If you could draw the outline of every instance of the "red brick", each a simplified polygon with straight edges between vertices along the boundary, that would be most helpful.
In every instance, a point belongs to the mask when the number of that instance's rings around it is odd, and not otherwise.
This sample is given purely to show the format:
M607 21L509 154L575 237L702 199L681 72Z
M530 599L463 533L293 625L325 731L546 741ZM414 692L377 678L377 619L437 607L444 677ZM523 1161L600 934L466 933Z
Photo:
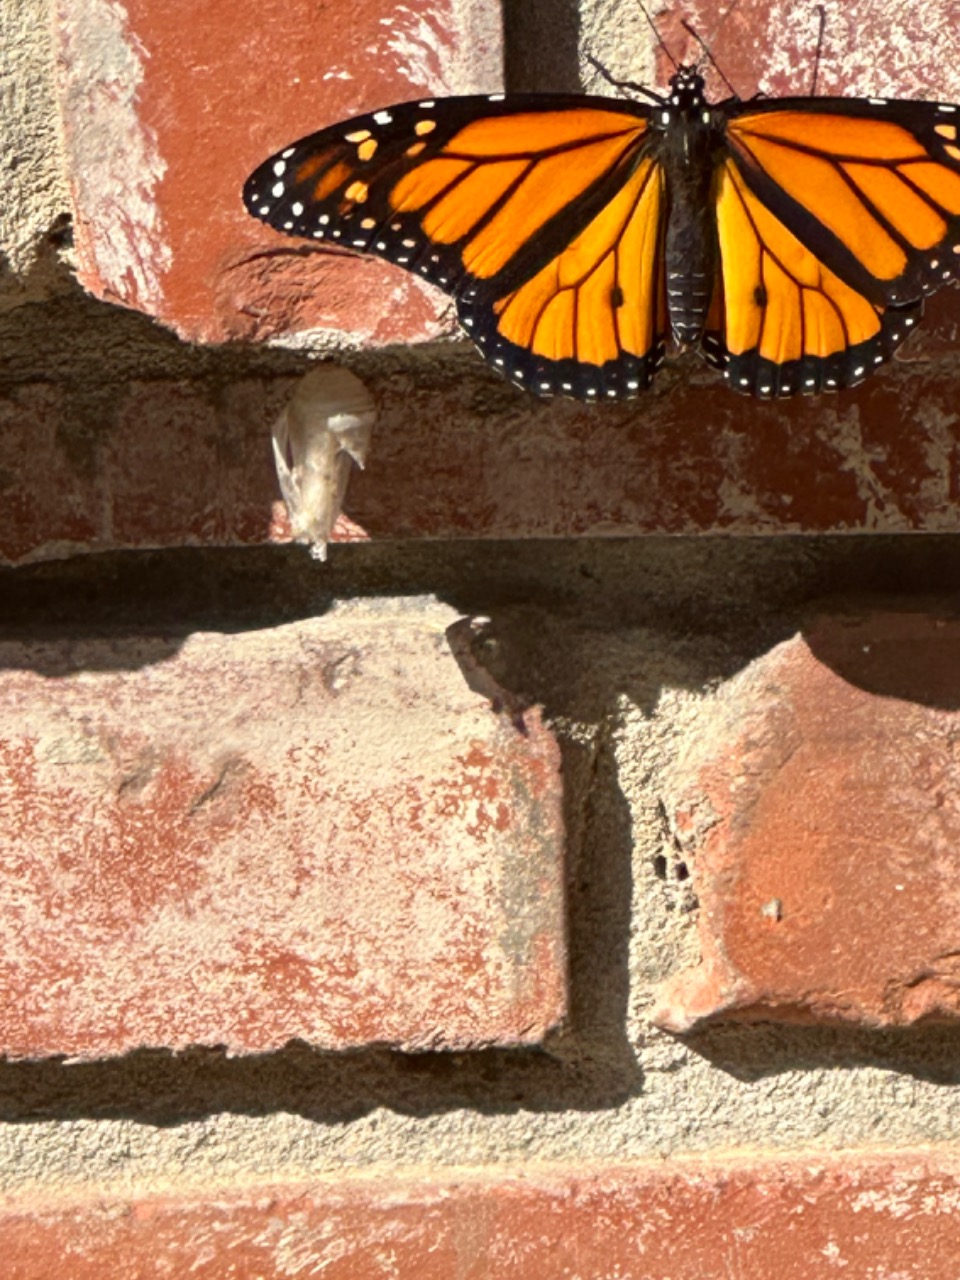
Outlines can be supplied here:
M857 0L828 11L818 77L817 94L878 95L960 102L960 74L945 56L959 11L954 0L921 0L907 7L894 0ZM810 94L818 33L817 9L796 9L789 0L746 0L732 9L724 0L699 0L695 26L740 97L746 99L759 91L772 97ZM681 24L688 14L683 5L672 5L658 16L658 28L677 61L703 62L703 51ZM714 69L706 68L709 94L721 99L730 93ZM658 73L664 83L671 70L665 54L660 53Z
M241 206L240 190L249 170L284 143L357 112L424 94L493 90L502 86L499 5L489 0L354 0L347 15L309 0L210 0L190 13L160 0L63 0L57 9L64 130L76 218L76 247L81 283L99 297L146 311L193 340L261 337L282 331L333 329L376 344L438 334L443 300L410 277L373 262L359 263L325 252L304 254L300 246L255 222Z
M443 637L455 615L435 604L381 602L262 632L192 635L181 642L157 637L0 644L0 1014L0 1055L101 1057L141 1046L225 1045L232 1052L270 1050L296 1037L331 1049L377 1042L412 1048L537 1042L565 1013L565 987L559 761L556 744L533 711L523 733L469 688Z
M438 299L402 273L375 262L300 255L297 245L245 216L238 192L247 169L282 141L352 111L430 88L457 92L488 83L501 61L494 0L450 0L420 8L363 0L343 24L307 0L207 4L201 20L184 23L176 6L137 0L122 9L103 0L61 4L59 31L66 138L77 208L77 249L82 280L97 295L142 308L192 337L257 336L334 327L372 344L436 333ZM384 364L367 378L384 409L366 472L353 478L347 506L354 538L624 536L646 533L946 532L957 528L959 487L954 434L956 379L952 363L960 302L941 293L901 363L882 371L857 391L809 402L758 405L730 394L695 360L662 377L657 391L623 407L541 403L442 359L402 370ZM98 421L90 466L79 467L72 441L74 406L48 385L24 386L5 413L0 448L0 559L13 563L77 550L263 541L269 537L275 488L265 435L287 382L270 387L249 382L231 389L228 406L205 387L136 384L123 397L116 422ZM938 42L951 31L950 9L929 2L910 7L855 5L829 16L820 87L846 92L950 93ZM802 91L815 44L816 11L786 27L776 12L751 3L734 9L713 0L698 9L698 25L741 93ZM884 48L890 38L911 50L894 68L840 56L844 47ZM662 26L675 51L689 57L688 39L670 10Z
M69 442L60 431L65 419L62 392L53 386L34 383L12 389L0 398L0 563L61 555L76 548L95 549L100 541L109 536L102 509L103 480L71 455Z
M582 1280L588 1277L689 1280L721 1275L743 1280L801 1280L835 1271L852 1280L955 1280L960 1246L960 1163L950 1154L906 1153L896 1156L727 1161L585 1168L576 1174L534 1165L519 1173L451 1174L422 1181L339 1178L335 1184L263 1187L242 1193L56 1204L8 1202L0 1211L4 1245L0 1273L4 1280L98 1280L103 1275L229 1277L244 1280L322 1273L326 1280L363 1280L388 1275L396 1280Z
M436 334L444 301L401 272L379 263L309 254L244 214L238 192L248 168L288 138L359 109L426 90L467 91L500 78L499 6L490 0L404 5L362 0L342 23L308 0L213 0L195 22L156 0L132 0L125 9L102 0L60 4L59 28L65 137L77 211L77 248L81 279L96 295L155 314L186 336L215 339L337 329L374 344ZM517 391L467 376L440 360L397 372L384 366L369 379L384 408L367 472L355 478L347 502L355 536L379 538L622 536L643 533L943 532L957 528L956 377L944 353L956 351L958 301L941 294L901 363L874 376L861 390L812 402L766 405L740 400L692 359L634 405L602 407L539 403ZM132 387L114 424L97 422L96 464L80 470L71 448L72 408L45 384L21 389L3 434L0 558L12 562L82 549L260 541L269 536L274 489L265 437L277 392L250 383L235 390L229 412L203 388ZM914 6L856 4L829 16L820 88L848 92L951 93L939 43L952 31L952 8L926 1ZM816 10L787 25L779 9L711 0L698 9L698 26L741 93L803 91L815 44ZM671 9L662 27L675 52L691 57L689 38ZM893 40L911 53L892 68L865 55ZM16 436L31 440L29 461Z
M673 834L692 869L699 903L700 964L675 976L662 990L653 1016L660 1025L683 1032L712 1017L845 1021L877 1026L956 1018L960 1012L960 755L960 624L952 616L906 612L823 617L732 679L707 706L664 797Z
M0 403L0 484L4 484L4 501L0 509L0 561L17 562L119 548L258 543L269 537L277 484L271 451L269 427L298 382L292 378L272 382L240 381L217 391L190 381L131 382L117 388L111 418L94 431L78 417L71 387L27 382Z
M356 538L508 538L710 533L945 532L958 528L960 487L952 422L957 388L945 365L935 362L877 376L860 391L818 401L776 405L747 402L708 381L679 379L673 392L615 408L540 402L511 389L483 396L471 378L433 377L419 385L405 372L363 375L381 408L366 467L351 479L345 504ZM297 383L293 378L243 380L218 389L202 382L132 382L117 393L113 418L97 421L78 457L76 410L68 389L30 383L0 405L0 481L7 496L0 506L0 559L13 563L86 550L161 546L262 543L269 538L277 492L268 429Z

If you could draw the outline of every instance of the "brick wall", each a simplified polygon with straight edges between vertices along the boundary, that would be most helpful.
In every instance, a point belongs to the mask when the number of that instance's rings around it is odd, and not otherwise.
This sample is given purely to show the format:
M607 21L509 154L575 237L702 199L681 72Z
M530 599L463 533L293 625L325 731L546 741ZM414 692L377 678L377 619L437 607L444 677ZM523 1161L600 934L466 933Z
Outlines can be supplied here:
M484 0L165 4L149 0L0 4L0 135L5 183L0 222L0 1277L211 1276L658 1278L955 1277L960 1266L960 911L960 673L956 300L940 296L908 349L856 393L795 404L742 402L684 360L642 402L606 407L538 403L503 384L455 336L444 299L380 264L304 255L244 215L238 193L246 172L278 145L343 115L422 93L577 86L579 47L629 78L663 78L648 28L632 3L507 6ZM380 417L325 566L284 541L268 428L319 356L351 367L375 397ZM960 99L955 4L863 0L828 12L821 89ZM657 11L662 33L683 52L682 16L692 17L741 93L806 91L817 15L775 1Z

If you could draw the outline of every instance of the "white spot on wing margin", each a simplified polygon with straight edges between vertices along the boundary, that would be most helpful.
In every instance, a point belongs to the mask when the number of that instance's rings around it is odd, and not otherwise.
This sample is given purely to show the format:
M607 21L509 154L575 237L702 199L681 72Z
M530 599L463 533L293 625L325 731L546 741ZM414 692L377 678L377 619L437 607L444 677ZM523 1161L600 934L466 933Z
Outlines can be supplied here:
M91 288L151 314L159 312L162 301L162 279L173 258L164 238L154 193L166 169L155 137L139 117L137 100L146 52L129 29L128 15L118 0L60 0L58 24L61 36L60 89L66 146L70 157L71 183L76 212L76 244L81 280Z

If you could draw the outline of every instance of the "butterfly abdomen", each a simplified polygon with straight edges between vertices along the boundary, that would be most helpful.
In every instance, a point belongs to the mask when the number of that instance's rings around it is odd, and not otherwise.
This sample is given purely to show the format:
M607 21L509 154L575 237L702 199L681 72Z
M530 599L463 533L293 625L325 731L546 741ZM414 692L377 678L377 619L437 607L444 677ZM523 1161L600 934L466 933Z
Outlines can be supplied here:
M713 210L714 158L719 143L711 126L697 117L678 120L666 130L663 145L663 160L667 175L669 198L665 243L665 260L667 303L672 332L680 346L699 345L706 325L718 263L716 220Z
M711 219L691 209L673 207L668 222L665 254L667 299L671 328L676 341L683 346L698 344L705 329L716 268L715 232Z

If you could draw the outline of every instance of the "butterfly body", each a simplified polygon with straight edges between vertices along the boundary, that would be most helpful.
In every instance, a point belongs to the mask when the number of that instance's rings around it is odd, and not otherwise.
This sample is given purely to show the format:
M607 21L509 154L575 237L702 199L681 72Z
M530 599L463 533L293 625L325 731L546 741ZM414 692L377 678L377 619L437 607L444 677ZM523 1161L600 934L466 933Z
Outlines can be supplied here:
M717 258L717 240L712 208L716 171L723 153L723 116L710 108L705 98L703 78L693 69L681 68L671 83L671 97L651 115L649 151L662 165L666 185L664 259L668 316L673 337L681 347L696 347L703 336L712 297Z
M565 395L589 401L632 397L648 387L672 339L720 369L732 389L763 398L834 390L857 384L892 355L922 314L922 298L960 273L960 108L947 104L871 99L809 98L708 103L697 68L683 67L671 80L669 94L651 104L583 95L493 95L403 103L329 127L287 147L253 171L243 191L247 210L280 231L383 257L451 294L462 325L486 358L513 382L541 396Z

